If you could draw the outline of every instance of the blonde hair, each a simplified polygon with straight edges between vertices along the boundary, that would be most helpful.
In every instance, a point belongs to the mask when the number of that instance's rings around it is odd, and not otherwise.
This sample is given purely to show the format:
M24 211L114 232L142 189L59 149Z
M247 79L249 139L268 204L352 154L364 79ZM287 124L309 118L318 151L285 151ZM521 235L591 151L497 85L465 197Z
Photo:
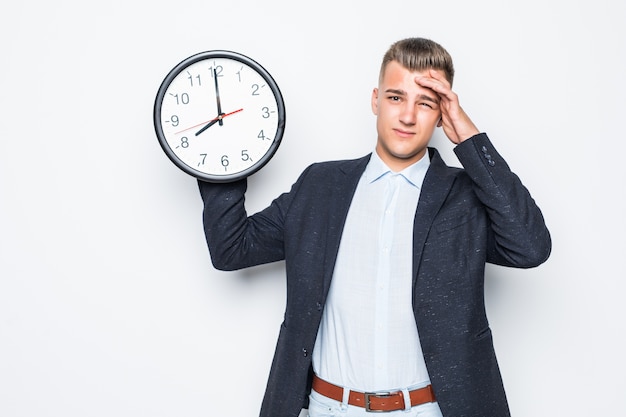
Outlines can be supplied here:
M452 85L454 76L454 68L451 56L442 46L432 40L421 38L408 38L396 42L390 46L383 58L380 70L379 80L383 79L384 74L386 67L390 62L395 61L410 71L423 71L429 69L434 69L443 71L448 82Z

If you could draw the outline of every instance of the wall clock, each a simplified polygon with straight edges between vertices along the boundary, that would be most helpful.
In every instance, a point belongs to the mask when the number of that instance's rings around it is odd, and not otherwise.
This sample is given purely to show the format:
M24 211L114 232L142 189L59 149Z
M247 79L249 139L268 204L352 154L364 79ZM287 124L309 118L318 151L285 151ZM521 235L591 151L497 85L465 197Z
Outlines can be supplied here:
M285 106L279 87L268 71L252 59L237 52L221 50L200 52L185 59L173 68L164 79L157 93L153 112L156 135L163 150L174 164L188 174L207 182L230 182L244 178L258 171L273 157L281 142L285 128Z

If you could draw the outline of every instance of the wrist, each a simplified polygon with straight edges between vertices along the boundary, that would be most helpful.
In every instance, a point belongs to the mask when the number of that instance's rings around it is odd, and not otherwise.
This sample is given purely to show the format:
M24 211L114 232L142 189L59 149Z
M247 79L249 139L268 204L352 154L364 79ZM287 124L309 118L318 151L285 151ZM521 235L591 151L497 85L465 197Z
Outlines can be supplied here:
M477 128L475 128L468 131L463 133L463 134L458 136L458 140L457 144L459 144L481 133L480 132Z

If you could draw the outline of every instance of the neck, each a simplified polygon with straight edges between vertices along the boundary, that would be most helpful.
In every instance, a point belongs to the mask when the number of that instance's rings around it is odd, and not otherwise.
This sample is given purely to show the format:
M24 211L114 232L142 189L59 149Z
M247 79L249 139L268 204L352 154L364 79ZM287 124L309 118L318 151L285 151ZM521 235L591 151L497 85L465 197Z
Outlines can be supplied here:
M381 160L394 172L399 172L421 160L428 151L427 147L413 155L407 156L396 156L387 152L385 152L377 146L376 151Z

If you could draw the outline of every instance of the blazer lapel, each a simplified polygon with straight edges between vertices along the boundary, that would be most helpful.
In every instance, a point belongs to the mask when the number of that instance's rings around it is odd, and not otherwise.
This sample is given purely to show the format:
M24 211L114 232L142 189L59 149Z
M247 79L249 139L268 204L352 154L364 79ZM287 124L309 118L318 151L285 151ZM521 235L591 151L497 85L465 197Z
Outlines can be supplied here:
M350 206L359 181L369 161L371 154L362 158L350 161L340 168L340 173L335 180L336 191L329 200L331 206L328 211L328 226L324 262L324 295L328 292L336 261L341 238Z
M419 266L421 262L425 242L435 217L446 198L450 190L456 176L457 169L453 169L447 166L435 148L429 148L429 153L431 160L429 168L424 179L414 220L413 231L413 285L415 285Z

